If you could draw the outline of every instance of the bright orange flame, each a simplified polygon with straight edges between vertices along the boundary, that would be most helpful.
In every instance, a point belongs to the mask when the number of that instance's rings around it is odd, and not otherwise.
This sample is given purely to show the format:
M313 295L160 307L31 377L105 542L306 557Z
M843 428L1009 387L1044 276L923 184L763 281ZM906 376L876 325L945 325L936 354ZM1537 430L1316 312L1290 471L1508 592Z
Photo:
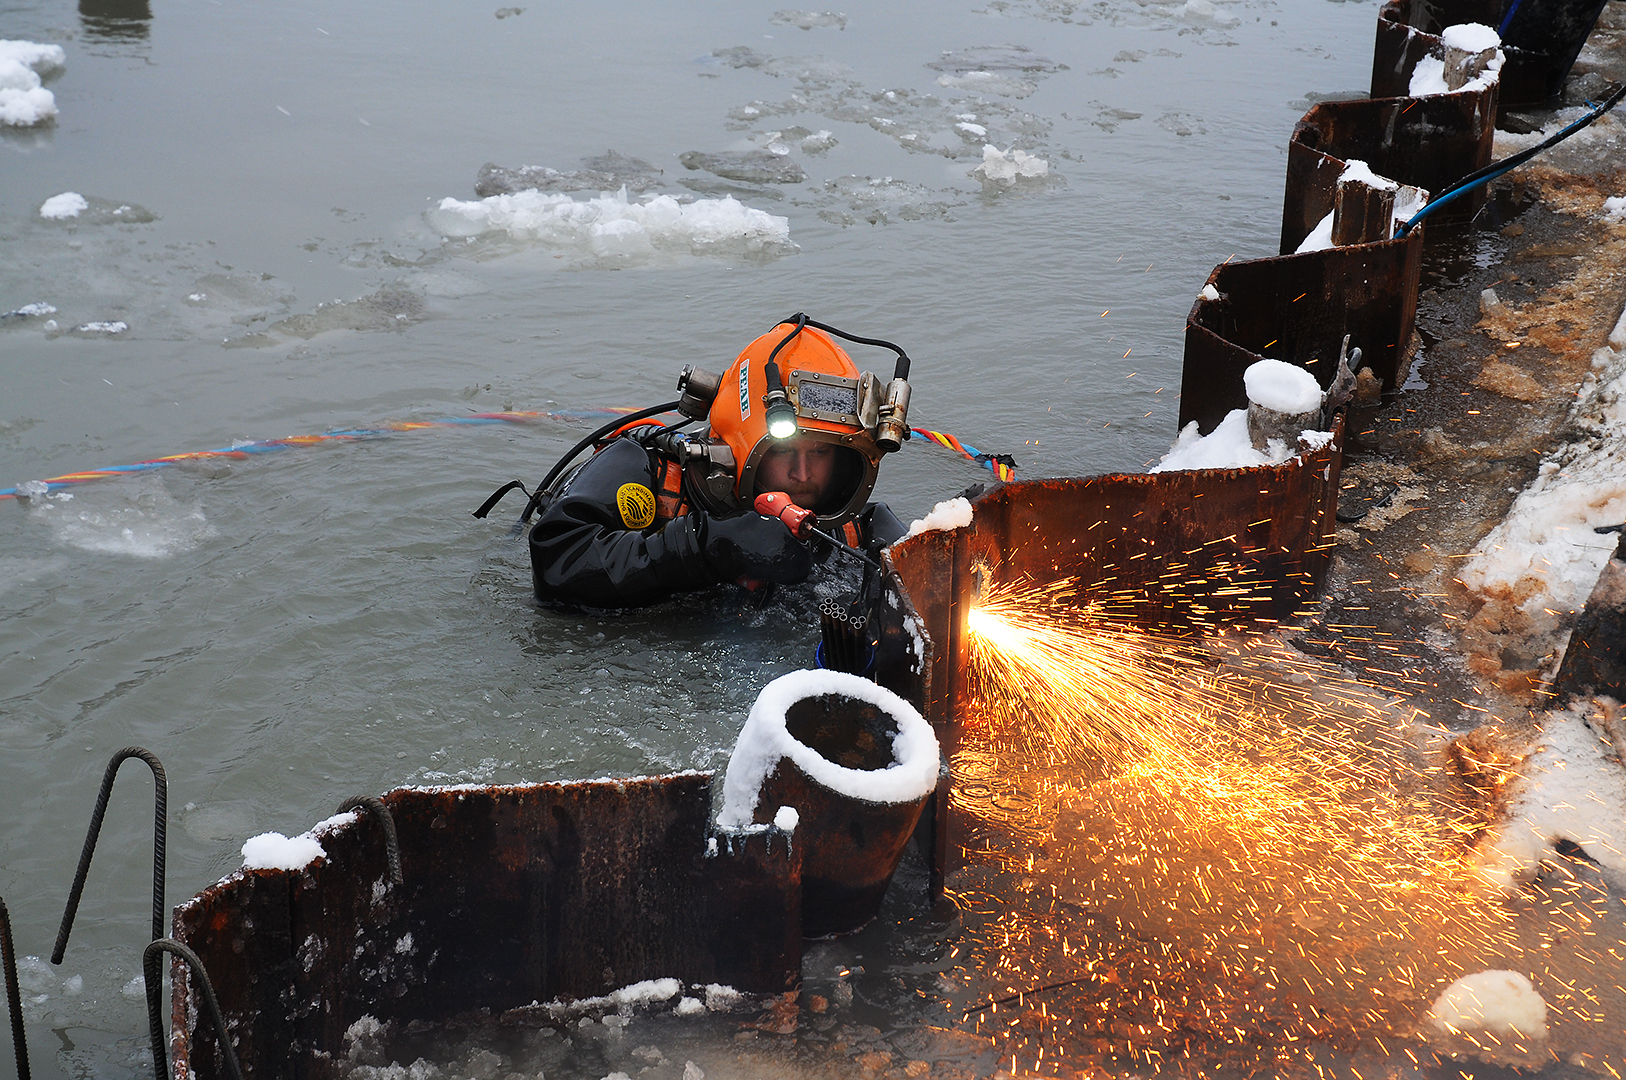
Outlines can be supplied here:
M954 760L956 804L983 826L971 841L1029 897L1013 906L999 899L1002 889L968 890L968 907L992 918L977 963L1002 986L1045 985L1070 970L1111 971L1121 980L1074 991L1095 998L1105 1015L1141 1015L1140 1027L1106 1024L1101 1040L1150 1065L1164 1053L1204 1046L1289 1045L1312 1034L1411 1031L1439 988L1481 960L1512 948L1508 911L1476 894L1469 848L1486 821L1485 806L1410 741L1411 708L1343 671L1260 636L1183 637L1140 630L1121 606L1082 599L1076 581L1037 588L996 587L983 597L968 619L974 724Z

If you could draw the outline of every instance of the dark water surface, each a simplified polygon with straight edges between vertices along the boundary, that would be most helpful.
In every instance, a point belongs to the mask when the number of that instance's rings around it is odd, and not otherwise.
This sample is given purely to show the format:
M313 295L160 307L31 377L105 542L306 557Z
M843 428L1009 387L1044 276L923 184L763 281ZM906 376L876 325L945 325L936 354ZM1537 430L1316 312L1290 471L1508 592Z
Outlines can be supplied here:
M809 19L767 4L251 4L233 0L82 4L0 1L0 37L63 44L54 127L0 132L0 311L48 302L55 316L0 322L0 486L246 440L506 409L582 409L665 401L683 364L722 369L748 340L793 311L904 345L915 359L913 421L1017 458L1026 477L1143 469L1174 440L1183 317L1214 263L1275 252L1288 134L1313 97L1365 86L1377 5L1310 0L1183 4L1030 0L845 5L841 20ZM299 833L348 796L412 782L541 780L722 766L755 692L770 677L809 663L818 588L754 613L725 593L611 618L540 611L530 603L527 557L502 520L467 515L498 482L538 475L585 430L577 423L436 429L97 482L28 508L0 502L0 884L24 955L47 955L103 763L118 746L140 743L163 757L171 780L170 900L186 897L239 864L242 840L268 829ZM36 1076L120 1076L147 1071L137 962L145 924L150 784L131 765L115 796L66 965L24 962ZM448 238L424 215L446 197L470 201L483 163L576 170L611 151L649 163L647 196L723 199L785 219L789 241L759 251L736 235L638 250L504 233ZM944 451L917 442L888 462L877 490L907 520L988 474ZM776 130L804 181L754 184L684 167L679 156L760 150ZM985 153L974 127L1049 164L1048 179L988 190L969 174ZM41 219L44 200L74 190L91 202L77 221ZM117 336L73 332L95 321L128 324Z

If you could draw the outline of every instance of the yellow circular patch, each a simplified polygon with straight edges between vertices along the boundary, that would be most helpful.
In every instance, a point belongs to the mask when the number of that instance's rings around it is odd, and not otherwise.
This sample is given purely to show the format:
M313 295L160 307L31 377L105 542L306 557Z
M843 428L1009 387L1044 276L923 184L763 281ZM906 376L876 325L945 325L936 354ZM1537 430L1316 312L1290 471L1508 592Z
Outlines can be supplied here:
M616 503L621 517L626 526L633 529L642 529L653 523L656 512L656 499L650 488L638 483L629 483L621 486L616 493Z

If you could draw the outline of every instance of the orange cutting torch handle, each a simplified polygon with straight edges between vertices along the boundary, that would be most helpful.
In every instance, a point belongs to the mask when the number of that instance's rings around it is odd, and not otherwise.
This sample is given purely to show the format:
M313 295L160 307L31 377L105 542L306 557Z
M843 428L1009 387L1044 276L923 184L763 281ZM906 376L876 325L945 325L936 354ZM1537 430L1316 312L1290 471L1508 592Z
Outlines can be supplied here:
M775 517L782 521L794 536L800 539L807 539L812 531L812 523L815 517L814 513L795 504L785 492L765 492L757 496L754 502L755 511L767 517Z

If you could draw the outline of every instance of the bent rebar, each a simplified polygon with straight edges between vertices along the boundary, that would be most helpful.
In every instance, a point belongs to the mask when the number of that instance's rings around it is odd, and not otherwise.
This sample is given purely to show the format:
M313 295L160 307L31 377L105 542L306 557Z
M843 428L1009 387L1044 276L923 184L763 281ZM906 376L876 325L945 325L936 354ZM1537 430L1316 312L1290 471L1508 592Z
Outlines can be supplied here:
M119 750L108 763L100 788L72 887L51 958L52 964L59 966L62 962L116 774L121 763L130 758L139 758L149 766L153 774L155 786L152 939L161 938L163 931L165 864L167 821L167 782L164 770L158 758L144 748L132 746Z
M162 952L168 952L184 960L198 981L205 1008L211 1020L232 1080L243 1080L243 1074L210 981L200 958L186 946L171 938L159 938L149 943L143 951L143 974L148 1004L148 1015L156 1080L169 1080L168 1058L163 1025L160 1014L162 977L159 963Z
M381 799L373 796L357 796L346 800L338 809L339 813L364 808L378 821L383 832L391 883L400 886L403 880L400 852L397 834L391 812Z
M20 990L17 973L15 950L8 910L0 898L0 958L3 958L4 974L15 1053L18 1080L30 1080L29 1061L21 1008Z

